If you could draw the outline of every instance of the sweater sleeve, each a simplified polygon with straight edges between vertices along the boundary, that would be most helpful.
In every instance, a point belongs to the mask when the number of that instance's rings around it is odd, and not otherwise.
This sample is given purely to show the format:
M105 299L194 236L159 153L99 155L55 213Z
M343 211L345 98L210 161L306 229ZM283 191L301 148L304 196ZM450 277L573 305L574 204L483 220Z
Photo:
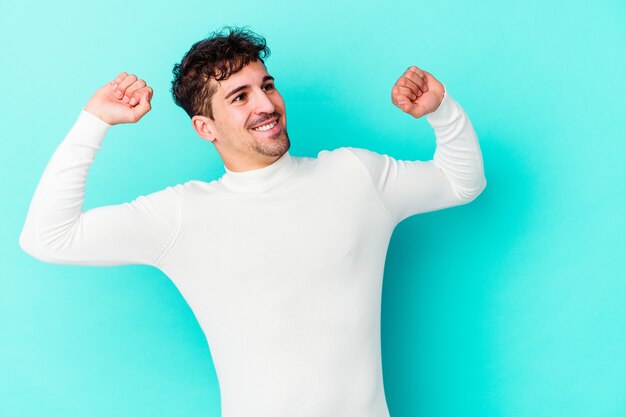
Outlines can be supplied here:
M180 186L169 187L151 194L140 196L130 202L117 205L102 206L86 211L82 210L84 200L86 179L90 167L110 125L83 109L74 125L55 151L42 175L31 202L19 240L21 248L30 255L44 262L62 264L105 266L129 264L144 264L156 266L173 241L179 227L181 206Z
M448 93L444 91L444 98L437 110L426 116L428 122L434 128L436 139L436 148L433 159L429 161L408 161L396 160L388 156L362 149L350 148L369 173L381 203L395 221L399 222L412 215L450 207L467 203L475 199L486 186L482 156L476 134L468 117L462 108Z

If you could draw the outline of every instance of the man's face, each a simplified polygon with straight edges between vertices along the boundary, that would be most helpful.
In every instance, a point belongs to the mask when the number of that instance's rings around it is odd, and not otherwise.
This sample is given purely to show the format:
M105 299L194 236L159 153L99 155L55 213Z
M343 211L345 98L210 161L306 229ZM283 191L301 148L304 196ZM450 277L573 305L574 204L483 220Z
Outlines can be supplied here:
M217 149L227 168L233 171L243 171L265 167L274 162L289 149L290 143L286 128L285 104L265 66L261 61L255 61L245 66L238 72L231 75L228 79L218 82L213 79L209 82L217 84L217 90L212 98L213 121L207 119Z

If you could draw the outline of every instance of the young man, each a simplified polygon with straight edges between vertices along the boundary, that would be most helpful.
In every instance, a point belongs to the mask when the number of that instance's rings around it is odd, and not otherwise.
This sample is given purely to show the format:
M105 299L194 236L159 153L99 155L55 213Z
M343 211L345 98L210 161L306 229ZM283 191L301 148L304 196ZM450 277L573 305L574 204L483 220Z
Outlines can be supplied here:
M190 181L138 198L129 203L82 211L86 174L111 125L137 121L150 110L151 88L135 76L123 73L95 93L51 159L35 192L20 240L23 250L45 262L84 265L148 264L157 267L173 280L197 317L209 343L221 389L223 417L389 417L383 387L380 342L380 305L384 263L389 240L396 225L408 216L471 202L485 187L482 160L476 135L466 114L431 74L416 67L408 68L392 88L392 103L415 118L425 116L435 130L437 147L432 161L401 161L363 149L343 148L319 153L317 159L290 156L285 104L262 60L270 53L262 37L237 28L196 43L174 69L173 94L176 102L187 112L198 135L214 144L224 163L227 172L216 182Z

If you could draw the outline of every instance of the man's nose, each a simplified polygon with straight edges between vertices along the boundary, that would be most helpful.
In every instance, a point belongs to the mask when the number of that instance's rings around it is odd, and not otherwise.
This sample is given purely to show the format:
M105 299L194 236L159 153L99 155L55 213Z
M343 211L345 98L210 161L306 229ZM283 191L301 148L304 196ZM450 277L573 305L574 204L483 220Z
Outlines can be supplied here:
M273 103L267 95L263 90L258 90L255 95L255 113L261 114L262 113L272 113L275 111L275 107Z

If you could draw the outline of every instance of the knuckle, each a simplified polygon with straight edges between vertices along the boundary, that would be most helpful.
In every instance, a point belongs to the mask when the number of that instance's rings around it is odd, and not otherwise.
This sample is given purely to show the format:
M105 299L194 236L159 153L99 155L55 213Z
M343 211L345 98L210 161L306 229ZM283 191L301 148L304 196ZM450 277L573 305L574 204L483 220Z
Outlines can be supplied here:
M123 88L127 88L135 82L137 78L136 77L134 74L131 74L126 77L121 84L122 86L123 84Z
M126 88L124 94L127 96L129 96L135 93L141 87L139 87L134 84L132 84Z
M142 86L140 84L134 83L134 84L128 87L125 94L128 95L133 95L137 92L141 90Z

